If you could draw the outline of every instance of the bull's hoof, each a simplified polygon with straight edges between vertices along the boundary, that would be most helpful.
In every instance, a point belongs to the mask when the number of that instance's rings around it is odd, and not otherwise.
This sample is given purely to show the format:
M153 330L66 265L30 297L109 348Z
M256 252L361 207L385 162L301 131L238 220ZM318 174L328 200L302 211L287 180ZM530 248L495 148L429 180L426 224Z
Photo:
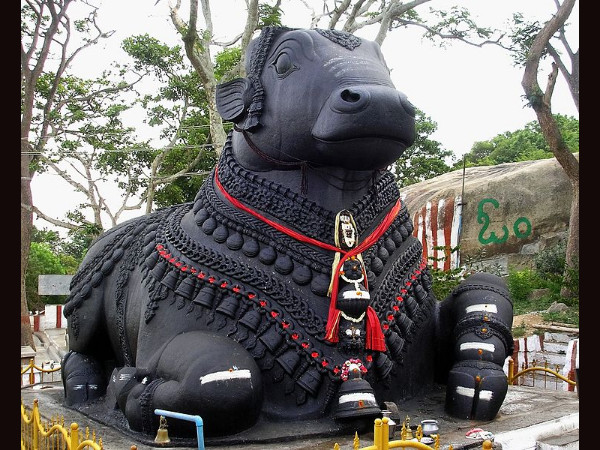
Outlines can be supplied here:
M445 408L448 413L454 417L464 419L488 421L494 419L502 404L508 389L507 378L501 367L493 363L482 361L465 361L455 364L449 375L446 390L446 401Z
M61 374L65 395L65 401L67 405L71 405L90 402L99 398L105 394L106 388L102 366L94 359L88 356L70 350L63 358L61 364Z

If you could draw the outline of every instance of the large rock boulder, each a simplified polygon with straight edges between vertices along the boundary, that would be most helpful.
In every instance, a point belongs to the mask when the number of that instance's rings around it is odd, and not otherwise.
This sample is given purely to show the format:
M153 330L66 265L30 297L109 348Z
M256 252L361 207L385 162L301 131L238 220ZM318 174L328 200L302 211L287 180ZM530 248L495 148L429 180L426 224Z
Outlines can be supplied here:
M433 267L446 269L477 260L485 265L494 265L506 274L507 267L522 267L531 262L532 256L547 247L552 246L566 236L570 216L571 186L567 176L555 158L542 160L508 163L492 166L473 167L457 170L401 189L401 197L413 215L414 235L420 240ZM460 250L447 258L449 252L439 248L444 246L454 248L458 245Z

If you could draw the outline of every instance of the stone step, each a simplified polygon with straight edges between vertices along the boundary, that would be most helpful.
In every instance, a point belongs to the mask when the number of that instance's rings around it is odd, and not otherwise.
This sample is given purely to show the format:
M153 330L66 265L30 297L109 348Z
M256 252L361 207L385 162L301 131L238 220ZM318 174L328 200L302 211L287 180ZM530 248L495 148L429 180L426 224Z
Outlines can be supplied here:
M544 332L544 342L553 342L562 343L567 345L569 342L571 340L578 337L578 332L576 335L557 332Z
M536 446L536 450L572 450L579 449L579 428L562 434L538 439Z

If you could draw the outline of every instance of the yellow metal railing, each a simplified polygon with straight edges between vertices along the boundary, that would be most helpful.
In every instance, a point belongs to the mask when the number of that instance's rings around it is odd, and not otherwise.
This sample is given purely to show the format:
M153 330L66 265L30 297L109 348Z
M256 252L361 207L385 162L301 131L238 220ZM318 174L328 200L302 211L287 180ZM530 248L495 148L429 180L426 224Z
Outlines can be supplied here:
M417 441L412 438L412 432L406 426L406 420L403 424L401 432L401 440L397 440L389 441L389 417L384 417L375 419L374 424L374 436L373 445L361 448L358 433L355 433L353 444L353 450L386 450L394 448L408 448L418 450L439 450L440 446L439 439L439 435L433 433L430 437L434 439L433 447L421 442L423 435L421 425L419 425L415 434ZM486 439L482 444L482 450L492 450L492 441ZM339 444L335 443L333 449L340 450ZM453 446L449 445L448 450L453 450Z
M58 381L61 379L55 380L53 373L60 371L61 369L60 365L56 368L51 369L47 369L38 366L34 364L34 359L30 359L29 365L21 370L21 385L23 385L23 375L29 372L29 385L37 384L36 381L36 374L39 374L39 383L49 382L48 380L44 380L44 374L52 374L50 382Z
M84 436L80 436L79 427L77 423L71 423L70 428L64 427L64 418L54 418L49 422L43 422L39 411L38 400L34 399L33 407L29 413L21 401L21 450L81 450L86 449L103 450L102 438L96 442L95 430L90 437L89 433L89 428L86 427Z
M544 375L544 387L546 387L547 382L546 375L547 373L567 383L572 386L576 386L577 382L569 378L565 377L559 373L560 367L555 365L555 370L550 369L547 361L544 361L544 366L539 366L536 360L533 360L532 366L528 366L523 363L522 368L523 369L514 374L515 367L513 358L509 358L508 365L508 384L510 385L515 384L515 380L528 373L532 373L534 375L532 379L532 384L535 385L535 372L542 372ZM574 375L570 374L568 375L572 376Z

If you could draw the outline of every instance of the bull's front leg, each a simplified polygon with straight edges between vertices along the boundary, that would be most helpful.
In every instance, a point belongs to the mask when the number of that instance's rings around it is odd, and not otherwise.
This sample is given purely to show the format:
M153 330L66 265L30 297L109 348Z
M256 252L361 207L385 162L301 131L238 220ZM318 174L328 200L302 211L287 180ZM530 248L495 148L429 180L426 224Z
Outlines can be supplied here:
M477 273L464 280L443 303L440 313L440 330L446 330L446 349L449 353L451 366L446 383L446 411L451 415L458 418L480 420L492 420L497 414L505 398L508 387L507 378L503 370L505 359L513 352L513 341L511 331L513 316L513 307L504 281L499 277L486 273Z
M192 415L200 415L203 419L206 436L214 436L241 431L254 425L261 411L263 396L262 377L259 369L251 355L238 343L228 338L201 331L192 331L179 334L155 353L155 358L144 365L148 368L125 367L114 371L110 383L119 407L124 413L132 429L153 434L159 426L159 418L153 413L156 408ZM195 431L188 422L169 418L169 432L176 436L194 435Z

